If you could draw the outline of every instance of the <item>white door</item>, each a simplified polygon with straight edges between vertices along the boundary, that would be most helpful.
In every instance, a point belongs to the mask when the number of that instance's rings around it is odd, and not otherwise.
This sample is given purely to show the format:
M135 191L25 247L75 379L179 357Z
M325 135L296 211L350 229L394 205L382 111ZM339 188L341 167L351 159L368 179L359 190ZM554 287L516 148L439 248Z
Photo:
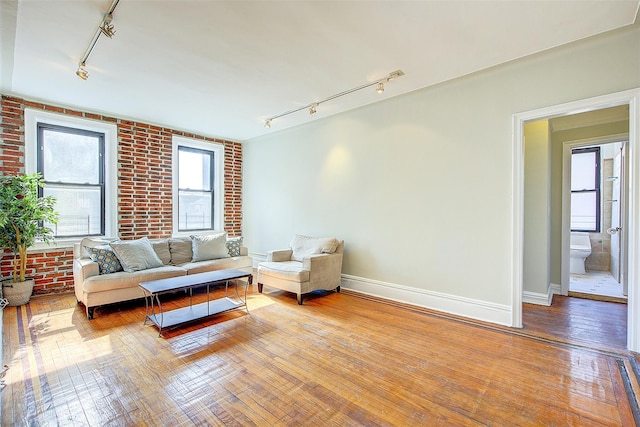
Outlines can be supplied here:
M608 231L611 235L611 251L610 255L611 259L611 274L620 284L620 269L619 260L621 259L620 255L620 233L618 232L620 229L621 197L622 193L620 192L622 178L621 173L621 160L623 147L621 147L621 151L614 157L612 177L608 178L613 179L611 209L611 227Z
M619 238L619 281L623 287L623 295L628 295L627 268L627 253L628 237L626 223L627 225L627 200L626 196L629 191L629 184L627 174L627 153L628 141L624 141L620 153L620 198L619 209L620 207L619 224L620 230L617 234Z

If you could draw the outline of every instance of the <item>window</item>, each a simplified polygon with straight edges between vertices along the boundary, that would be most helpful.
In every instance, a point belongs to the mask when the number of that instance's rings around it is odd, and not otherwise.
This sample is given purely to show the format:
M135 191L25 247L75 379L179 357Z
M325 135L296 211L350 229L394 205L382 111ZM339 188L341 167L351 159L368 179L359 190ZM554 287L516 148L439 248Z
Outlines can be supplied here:
M194 230L206 230L213 229L213 217L214 207L213 174L214 156L213 152L178 146L179 196L178 210L179 214L179 231Z
M600 147L573 149L571 159L571 231L597 232L600 231L600 155Z
M222 190L223 146L202 141L189 139L175 136L173 140L174 190L174 234L185 234L195 231L210 231L222 229Z
M59 220L57 225L51 225L56 237L72 237L92 235L104 235L105 227L104 209L105 199L104 170L104 133L100 133L42 123L38 123L38 149L37 170L44 177L45 187L40 190L40 195L55 197Z
M94 235L117 236L117 205L116 158L117 128L115 124L35 110L25 109L25 169L27 173L40 172L43 176L46 186L39 191L41 195L50 195L56 198L56 209L59 214L59 223L51 226L57 241L66 240L76 240L83 236Z

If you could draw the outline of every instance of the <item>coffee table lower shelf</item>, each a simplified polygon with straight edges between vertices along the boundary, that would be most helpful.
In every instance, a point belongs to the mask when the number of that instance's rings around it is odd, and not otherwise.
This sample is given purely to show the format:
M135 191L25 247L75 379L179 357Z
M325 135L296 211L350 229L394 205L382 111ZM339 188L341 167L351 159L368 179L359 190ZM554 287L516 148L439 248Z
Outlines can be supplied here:
M215 315L244 306L243 302L233 300L227 297L206 302L160 313L146 315L147 319L156 325L160 330L181 324Z
M149 320L158 327L159 336L162 336L163 329L204 318L242 307L248 312L247 301L247 289L252 284L253 274L237 269L220 270L174 277L145 282L138 284L144 293L146 310L144 324ZM189 306L166 311L163 309L160 299L161 295L183 290L188 291L189 295ZM207 301L193 305L193 289L202 286L206 286L206 295ZM210 300L210 287L224 284L225 296L221 298ZM239 291L239 287L244 287L244 292Z

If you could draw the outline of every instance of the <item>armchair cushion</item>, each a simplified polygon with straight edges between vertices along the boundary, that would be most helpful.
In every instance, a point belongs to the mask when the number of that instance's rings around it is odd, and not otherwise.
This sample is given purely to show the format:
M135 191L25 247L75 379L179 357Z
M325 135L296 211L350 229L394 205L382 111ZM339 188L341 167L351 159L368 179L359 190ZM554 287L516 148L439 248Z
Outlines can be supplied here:
M331 254L335 252L339 243L337 239L333 238L318 238L295 234L290 243L290 246L293 252L291 259L297 261L301 261L306 257L316 254L323 254L321 253Z
M298 282L305 282L309 281L310 271L303 269L303 263L296 261L286 261L282 262L264 262L260 263L261 274L276 278Z

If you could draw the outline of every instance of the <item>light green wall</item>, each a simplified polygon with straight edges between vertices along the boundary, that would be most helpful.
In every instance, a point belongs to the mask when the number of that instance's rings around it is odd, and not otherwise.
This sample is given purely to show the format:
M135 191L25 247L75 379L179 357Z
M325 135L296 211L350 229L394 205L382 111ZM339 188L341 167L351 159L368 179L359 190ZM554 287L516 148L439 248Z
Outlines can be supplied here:
M524 178L524 256L523 289L530 292L547 295L550 283L550 206L551 172L551 145L548 119L524 124L524 151L525 155Z
M243 232L248 248L257 258L274 248L286 247L293 233L336 236L345 240L343 273L375 281L387 282L413 289L502 305L511 305L512 281L513 159L512 114L640 86L640 28L636 25L518 60L498 67L303 125L246 141L243 153ZM406 79L412 79L411 70L406 70Z

